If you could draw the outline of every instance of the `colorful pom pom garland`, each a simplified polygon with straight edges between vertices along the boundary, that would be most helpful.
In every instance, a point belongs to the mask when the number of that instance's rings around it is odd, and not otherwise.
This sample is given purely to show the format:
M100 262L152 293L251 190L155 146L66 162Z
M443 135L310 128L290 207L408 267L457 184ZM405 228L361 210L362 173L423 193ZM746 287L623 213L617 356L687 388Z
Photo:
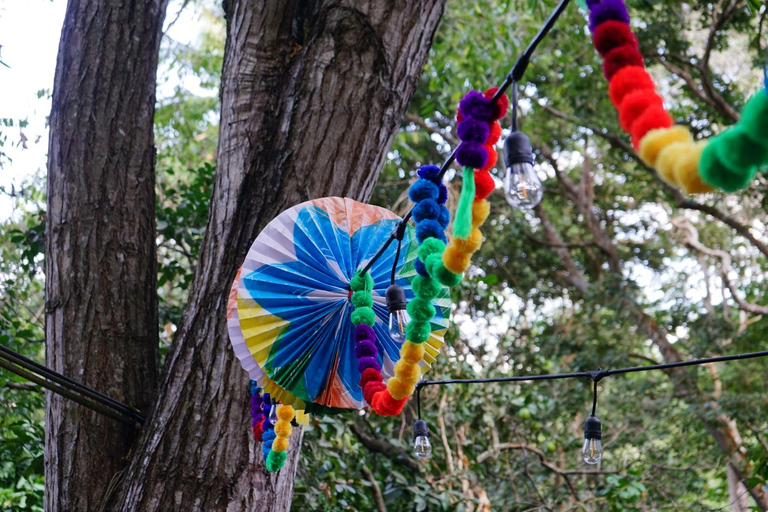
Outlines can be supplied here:
M292 406L273 403L269 393L261 394L261 389L256 381L250 382L252 428L255 440L263 443L262 448L263 457L268 472L278 472L283 466L287 457L286 453L289 446L289 439L293 429L291 422L295 421L302 425L307 425L309 421L309 415L301 411L296 411ZM269 418L273 408L276 408L277 422L273 425Z
M749 186L758 170L768 164L768 90L761 90L746 103L740 120L732 127L707 141L695 142L687 127L677 125L664 107L662 98L656 93L654 81L645 69L642 56L639 52L637 40L629 25L630 17L624 0L593 0L587 2L594 48L604 59L603 71L609 83L609 97L619 114L620 126L631 135L634 146L644 163L656 168L661 179L689 194L710 192L716 188L730 193Z

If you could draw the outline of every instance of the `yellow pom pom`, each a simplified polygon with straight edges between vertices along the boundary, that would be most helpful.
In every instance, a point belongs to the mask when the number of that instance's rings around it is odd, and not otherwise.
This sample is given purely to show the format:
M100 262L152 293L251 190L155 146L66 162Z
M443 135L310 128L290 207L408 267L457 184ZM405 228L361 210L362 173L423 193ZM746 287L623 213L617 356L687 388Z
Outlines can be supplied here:
M473 227L478 227L484 223L490 213L490 203L484 199L479 201L474 201L472 205L472 223Z
M707 145L707 141L702 141L695 144L692 149L688 153L677 160L674 167L674 173L676 181L686 194L695 194L712 192L714 188L704 183L699 174L699 163L703 150Z
M273 440L271 449L276 452L283 452L287 450L289 445L289 439L284 437L278 437Z
M414 364L418 364L422 360L425 351L424 347L422 343L418 344L411 343L410 341L406 341L402 346L400 351L401 361L405 361Z
M675 125L669 128L657 129L649 131L641 140L639 146L639 155L645 163L651 166L656 166L657 159L659 154L663 148L673 143L682 142L692 143L693 139L689 131L685 126Z
M477 228L473 228L470 235L467 239L454 238L451 245L452 245L461 252L469 254L476 252L481 247L483 240L482 232Z
M394 371L395 371L395 376L404 383L409 383L416 384L421 376L421 371L419 365L402 360L401 360L396 363Z
M278 421L275 425L274 429L275 433L278 437L288 438L291 435L293 426L291 426L290 422L282 421Z
M296 411L295 419L298 424L301 425L305 426L309 425L310 415L311 414L306 413L302 410L297 410L299 411Z
M387 388L391 396L396 400L400 400L412 394L415 388L415 385L409 384L401 381L397 378L391 378L387 384Z
M443 263L446 269L447 269L454 274L461 274L469 268L470 262L471 254L465 253L459 250L453 245L449 245L445 250L443 254Z
M277 409L277 415L279 420L287 421L290 422L294 417L295 412L292 406L288 405L280 405Z
M693 145L688 142L675 142L664 147L660 152L656 160L656 169L660 177L668 183L674 186L679 186L676 180L674 169L678 160L693 150Z

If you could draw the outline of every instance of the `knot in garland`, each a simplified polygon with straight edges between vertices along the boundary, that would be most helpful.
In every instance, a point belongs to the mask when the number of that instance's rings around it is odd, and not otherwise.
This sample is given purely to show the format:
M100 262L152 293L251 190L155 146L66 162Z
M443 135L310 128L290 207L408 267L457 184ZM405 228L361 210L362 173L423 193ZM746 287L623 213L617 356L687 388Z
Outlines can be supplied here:
M657 94L654 82L645 69L636 38L629 25L630 17L624 0L588 0L590 26L595 50L604 57L603 72L609 83L609 97L619 114L620 126L631 135L635 148L644 162L657 170L661 180L690 194L710 192L716 188L730 193L746 187L751 183L758 169L768 164L768 90L760 91L747 102L739 120L735 125L707 141L695 141L688 128L677 124L664 108L662 98Z

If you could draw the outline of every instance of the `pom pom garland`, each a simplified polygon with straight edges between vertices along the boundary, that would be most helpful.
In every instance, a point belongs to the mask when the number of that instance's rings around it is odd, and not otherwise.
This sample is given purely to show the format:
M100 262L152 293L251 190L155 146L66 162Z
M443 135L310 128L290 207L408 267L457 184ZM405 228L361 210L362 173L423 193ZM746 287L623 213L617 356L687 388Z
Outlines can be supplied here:
M437 220L441 206L434 199L425 199L416 204L413 209L413 218L416 223L420 222L423 220Z
M607 21L612 20L628 24L630 20L626 6L622 0L604 0L598 3L593 2L590 6L590 31L594 33L597 26Z
M613 105L618 108L627 94L639 90L655 90L655 85L652 79L643 66L627 66L622 68L613 75L609 85L609 96Z
M672 126L674 122L669 113L661 106L651 106L643 112L633 124L631 128L631 133L634 145L637 150L639 143L646 134L652 130L662 128L668 128Z
M360 324L355 327L355 341L360 342L375 339L375 333L371 326L364 324Z
M619 108L619 121L621 126L625 131L629 131L634 123L644 112L648 108L652 106L663 107L663 99L654 91L641 89L631 92L625 96Z
M376 345L376 336L373 327L375 323L375 314L371 306L354 306L357 308L351 313L352 321L355 326L355 339L357 343L354 350L358 361L358 369L362 375L359 384L363 391L364 398L370 404L368 397L373 395L373 391L366 395L366 389L373 390L378 385L383 386L383 377L380 372L381 368L378 358L378 349ZM353 297L358 294L370 294L373 287L373 280L369 273L363 275L359 272L351 279L350 286L353 292ZM427 182L434 185L426 180L417 180Z
M507 110L509 106L509 100L506 94L502 94L498 99L494 107L494 119L497 120L503 118L506 114ZM492 87L485 91L484 96L490 100L496 93L499 87ZM500 126L499 128L499 135L500 133ZM495 124L499 127L498 123ZM496 143L494 141L492 144Z
M354 349L355 354L358 359L365 357L373 358L377 357L378 351L374 343L369 339L362 339L364 340L359 340Z
M413 320L406 325L406 338L414 344L422 344L430 337L431 327L429 322L425 322Z
M643 58L636 46L629 45L625 45L612 49L606 56L603 65L603 70L605 78L609 81L621 69L630 66L644 66Z
M485 142L486 145L494 146L500 139L501 133L502 133L501 126L499 122L495 122L491 124L489 134L487 139Z
M462 141L484 143L487 139L490 133L489 124L484 121L470 117L465 119L457 125L457 135Z
M466 141L461 143L456 150L456 160L461 166L475 169L484 167L488 158L488 153L484 145L480 143Z
M494 168L496 164L498 159L498 155L495 149L490 144L485 144L484 147L487 153L488 157L486 163L483 167L478 169L478 172L482 172L487 173L490 169Z
M352 304L357 308L366 307L372 307L373 302L371 293L367 291L362 290L353 293L351 300Z
M445 240L444 228L438 221L430 219L425 219L418 223L417 223L415 232L417 240L421 242L429 238L434 238L442 240Z
M419 179L413 184L409 190L409 197L413 203L417 203L425 199L430 199L434 200L438 199L439 194L439 190L436 184L427 179Z
M693 145L690 151L678 159L674 167L674 172L675 182L678 183L685 193L689 194L706 193L715 190L711 187L703 182L699 173L699 164L702 152L709 142L702 141Z
M475 174L475 201L487 198L495 189L495 181L488 171L479 170ZM493 154L496 154L494 150Z
M489 122L496 120L495 116L499 113L498 108L494 106L488 98L478 91L472 90L461 101L459 107L463 117L462 122L469 116L478 120Z
M440 169L438 166L432 165L427 165L420 167L417 171L418 177L432 181L436 179L439 173Z
M596 27L593 34L593 43L595 48L600 55L604 56L613 49L622 46L629 45L638 48L638 41L627 23L620 21L612 20L608 20Z

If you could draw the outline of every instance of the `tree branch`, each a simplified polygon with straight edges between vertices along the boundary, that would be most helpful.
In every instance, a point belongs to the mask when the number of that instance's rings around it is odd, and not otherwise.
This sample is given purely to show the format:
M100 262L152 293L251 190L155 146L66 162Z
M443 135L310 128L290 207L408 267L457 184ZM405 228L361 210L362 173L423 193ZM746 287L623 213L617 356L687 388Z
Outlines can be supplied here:
M370 436L361 430L357 424L353 423L349 427L360 443L373 453L379 453L389 458L395 463L416 471L421 471L419 463L410 458L405 450L395 445L381 439L375 438Z

